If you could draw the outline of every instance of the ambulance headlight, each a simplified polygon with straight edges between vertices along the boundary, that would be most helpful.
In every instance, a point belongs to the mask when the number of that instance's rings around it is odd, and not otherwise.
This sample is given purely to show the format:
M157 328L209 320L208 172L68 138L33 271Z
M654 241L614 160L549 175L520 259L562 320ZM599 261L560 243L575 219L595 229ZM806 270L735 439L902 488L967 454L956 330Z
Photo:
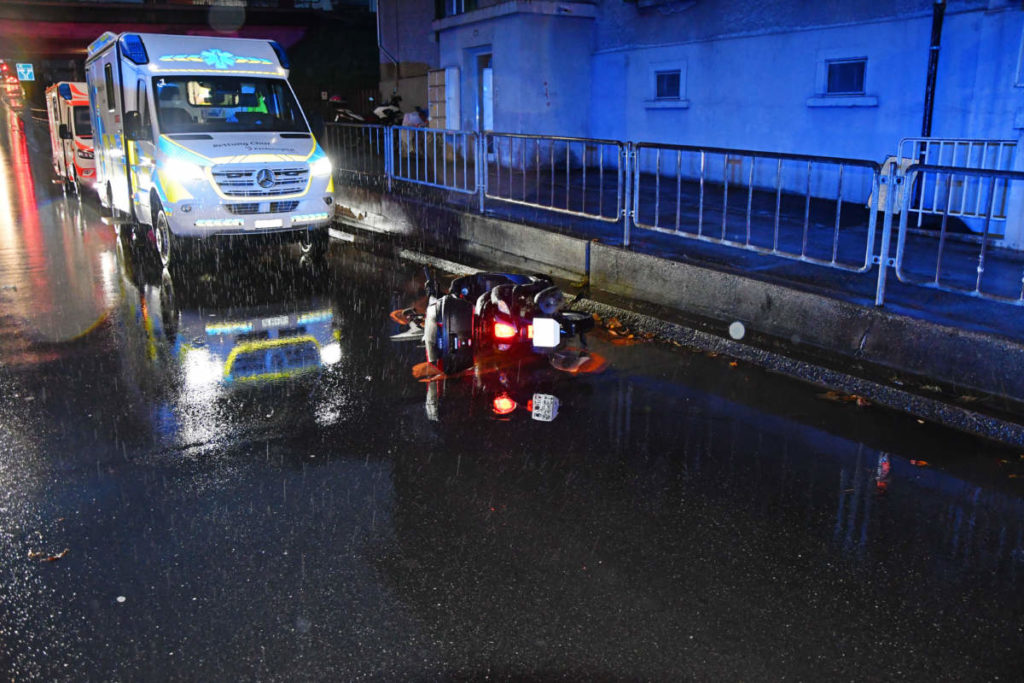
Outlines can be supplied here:
M329 159L325 156L318 159L310 164L310 173L314 176L329 176L332 171L332 165Z
M201 180L205 178L205 168L199 165L179 159L167 159L165 167L167 175L176 180Z
M335 342L322 345L320 350L321 358L322 365L332 365L338 363L341 359L342 353L340 343Z

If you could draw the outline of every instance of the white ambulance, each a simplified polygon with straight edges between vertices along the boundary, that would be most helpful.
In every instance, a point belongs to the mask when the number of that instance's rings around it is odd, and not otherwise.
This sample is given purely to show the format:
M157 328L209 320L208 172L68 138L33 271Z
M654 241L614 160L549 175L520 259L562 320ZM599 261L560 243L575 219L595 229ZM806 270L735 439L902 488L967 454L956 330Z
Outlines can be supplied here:
M79 194L82 186L92 187L95 182L95 170L91 120L86 84L79 82L59 82L48 87L45 92L52 152L52 162L55 174L65 190Z
M283 49L273 41L248 39L106 32L89 46L86 70L93 122L99 195L118 224L141 228L141 234L152 239L163 266L168 266L191 240L227 235L252 236L277 233L300 242L304 252L324 252L333 194L332 166L323 149L319 146L287 80L288 62Z

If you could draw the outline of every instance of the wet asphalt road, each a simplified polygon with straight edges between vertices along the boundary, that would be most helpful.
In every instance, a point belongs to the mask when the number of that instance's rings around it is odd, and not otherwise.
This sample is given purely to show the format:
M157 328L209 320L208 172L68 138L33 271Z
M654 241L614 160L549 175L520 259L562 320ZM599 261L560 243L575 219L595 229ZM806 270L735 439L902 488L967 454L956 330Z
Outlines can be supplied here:
M486 363L471 376L426 383L412 374L423 349L389 339L401 329L387 317L419 294L419 267L333 245L327 270L311 268L286 249L267 247L200 262L177 274L156 274L99 219L95 202L64 198L52 183L37 135L21 136L4 112L0 166L0 673L5 680L431 680L457 678L724 680L823 679L1018 680L1024 665L1024 466L1018 454L871 407L821 399L819 390L715 357L654 343L620 347L597 335L591 347L608 361L603 372L571 376L539 363ZM534 420L524 406L537 392L559 397L560 411L551 423Z

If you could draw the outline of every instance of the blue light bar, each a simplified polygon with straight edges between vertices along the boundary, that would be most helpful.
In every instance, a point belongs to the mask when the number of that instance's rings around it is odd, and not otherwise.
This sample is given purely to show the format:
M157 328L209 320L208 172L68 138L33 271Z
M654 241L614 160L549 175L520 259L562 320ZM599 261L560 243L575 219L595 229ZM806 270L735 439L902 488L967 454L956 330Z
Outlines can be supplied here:
M70 101L72 98L72 94L70 84L65 82L58 85L58 94L64 99Z
M136 34L124 34L120 40L122 52L129 60L136 64L141 65L147 64L149 60L148 55L140 37Z
M276 53L282 68L289 69L290 65L288 58L282 46L275 41L268 41Z

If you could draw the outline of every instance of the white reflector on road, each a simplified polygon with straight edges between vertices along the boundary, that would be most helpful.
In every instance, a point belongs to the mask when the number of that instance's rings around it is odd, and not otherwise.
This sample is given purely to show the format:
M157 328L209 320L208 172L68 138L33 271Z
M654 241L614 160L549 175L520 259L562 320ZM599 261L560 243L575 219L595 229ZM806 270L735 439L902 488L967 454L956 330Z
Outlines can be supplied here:
M557 347L560 341L560 325L556 320L549 318L535 318L533 322L533 344L536 347L551 348Z

